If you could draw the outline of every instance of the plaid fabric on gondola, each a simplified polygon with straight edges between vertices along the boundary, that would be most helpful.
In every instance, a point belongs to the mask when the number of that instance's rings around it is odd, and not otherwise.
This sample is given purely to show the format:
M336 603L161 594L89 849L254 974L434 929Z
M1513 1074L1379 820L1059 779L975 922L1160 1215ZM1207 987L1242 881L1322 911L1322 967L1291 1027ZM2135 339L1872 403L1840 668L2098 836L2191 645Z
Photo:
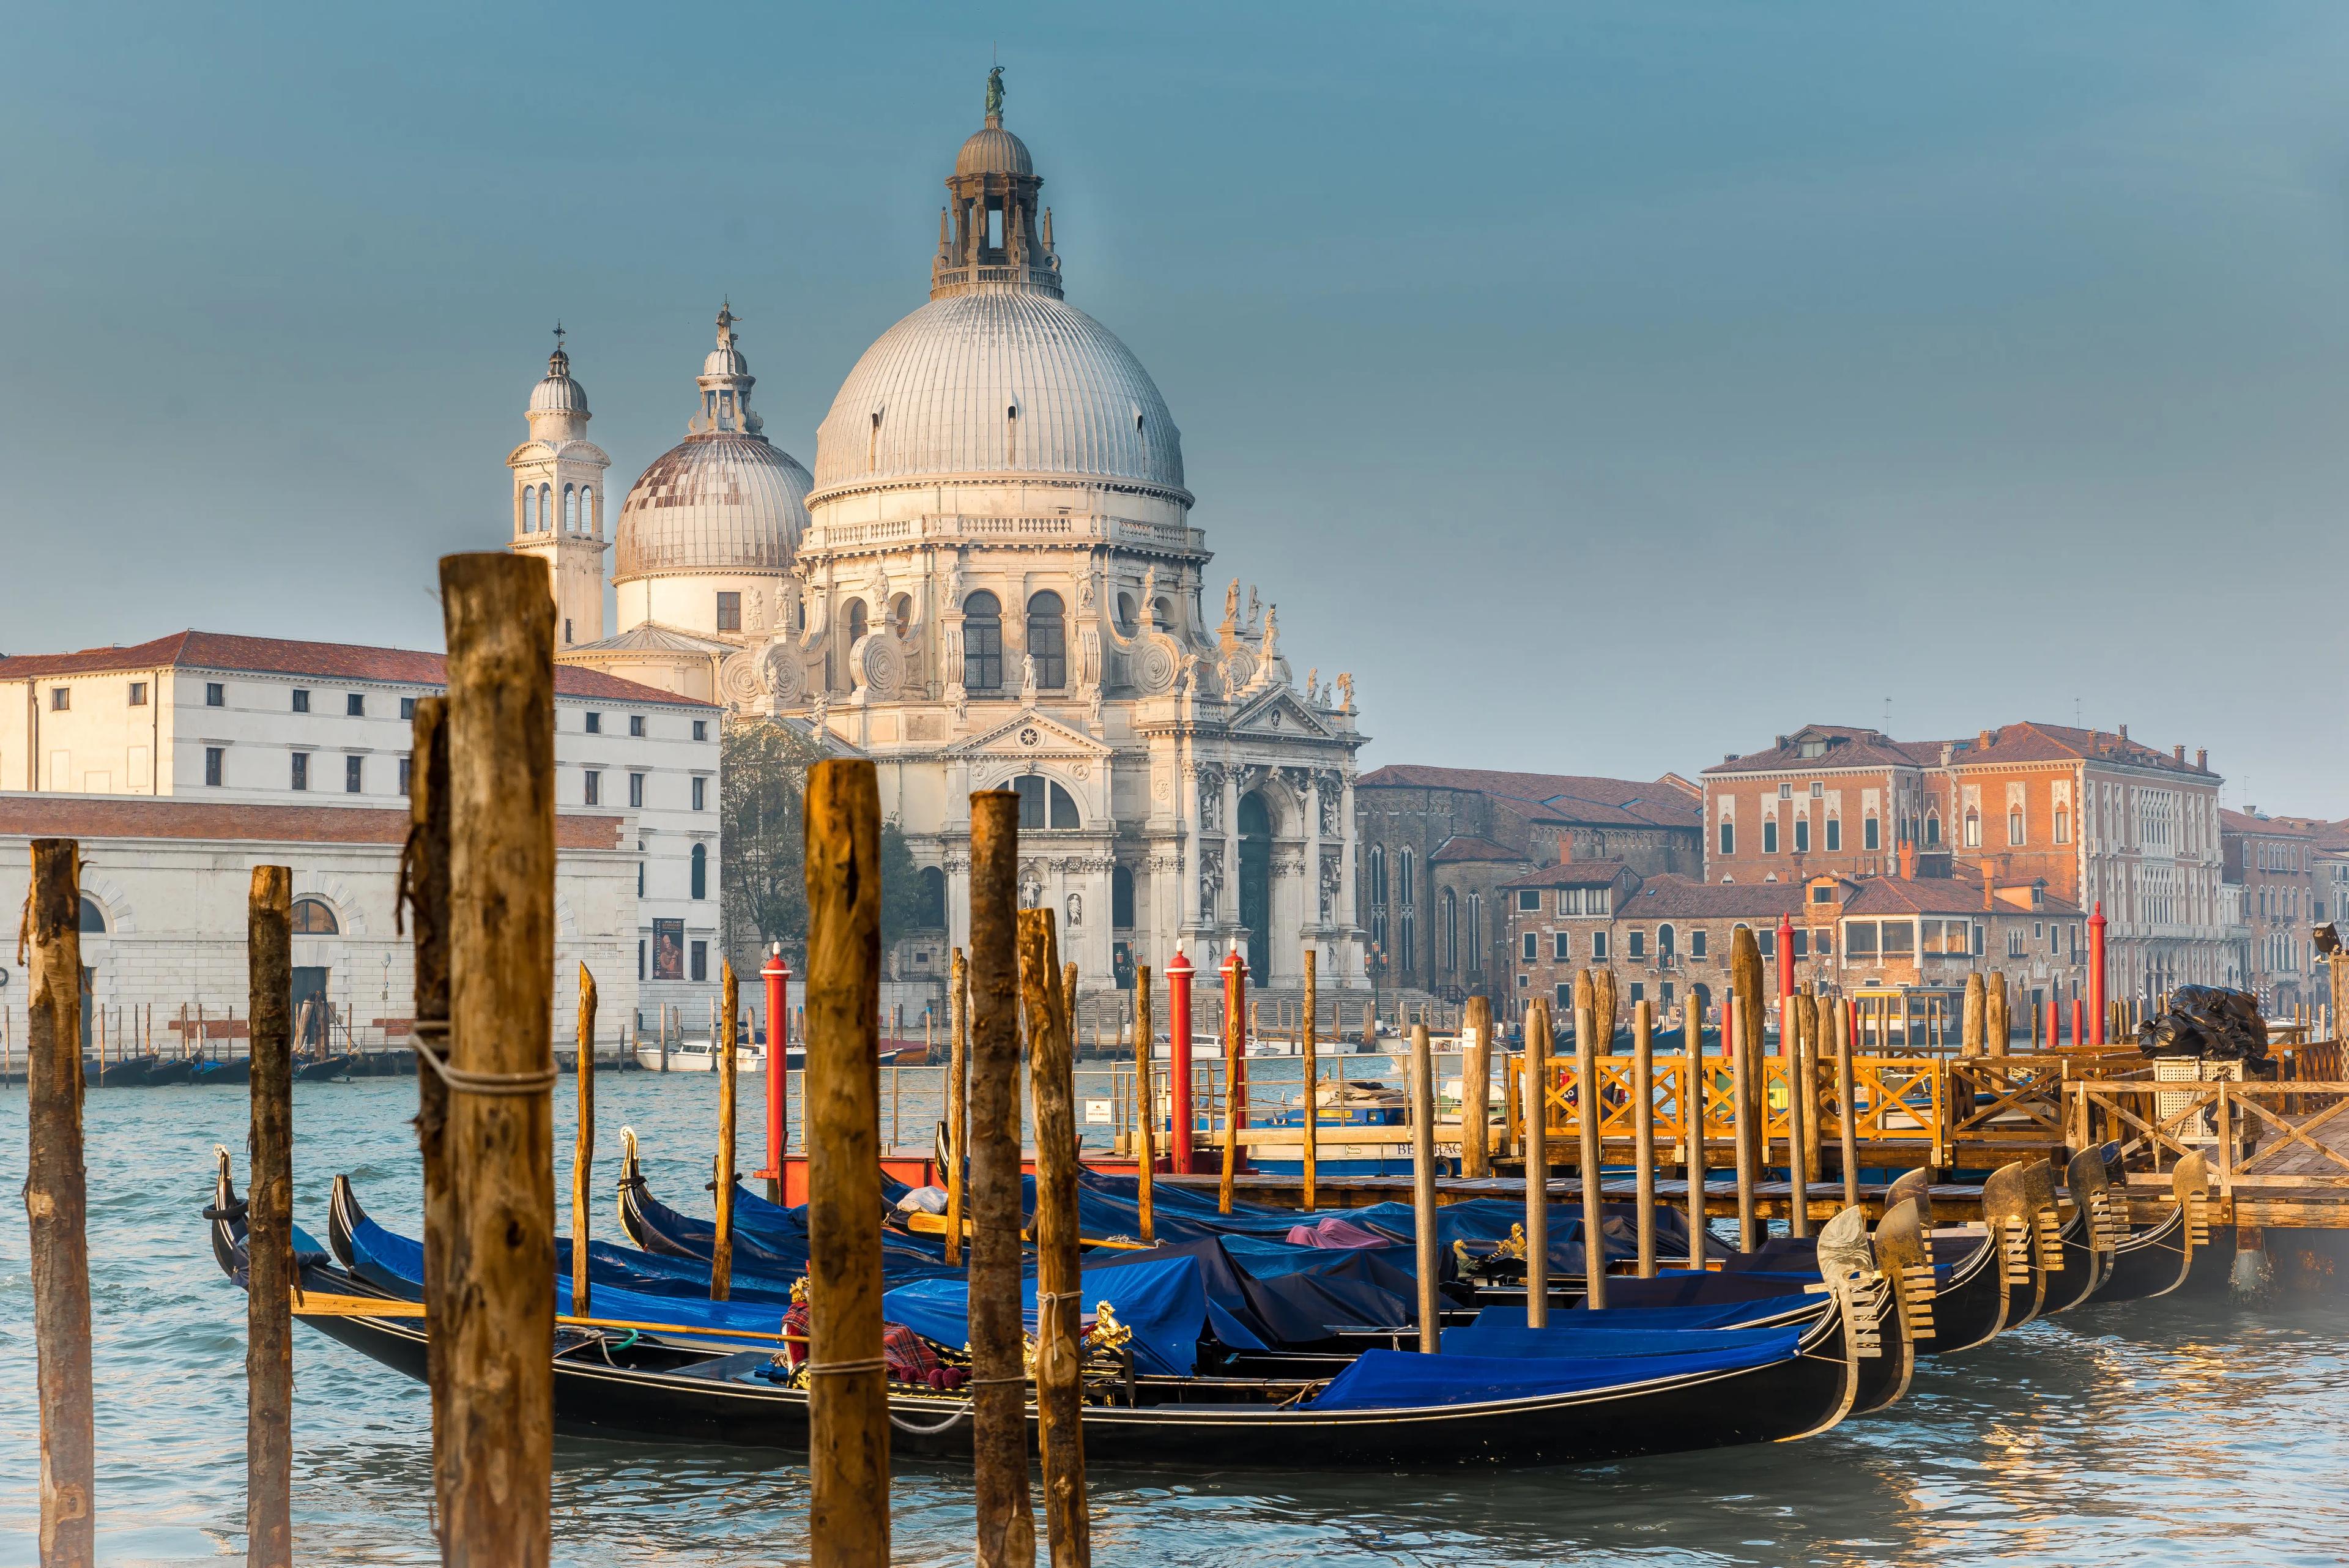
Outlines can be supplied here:
M885 1323L883 1351L889 1380L933 1388L956 1388L968 1379L968 1369L946 1365L928 1343L905 1324ZM782 1321L781 1333L790 1337L784 1346L788 1366L796 1371L807 1359L809 1348L804 1339L811 1332L811 1312L807 1303L793 1303Z

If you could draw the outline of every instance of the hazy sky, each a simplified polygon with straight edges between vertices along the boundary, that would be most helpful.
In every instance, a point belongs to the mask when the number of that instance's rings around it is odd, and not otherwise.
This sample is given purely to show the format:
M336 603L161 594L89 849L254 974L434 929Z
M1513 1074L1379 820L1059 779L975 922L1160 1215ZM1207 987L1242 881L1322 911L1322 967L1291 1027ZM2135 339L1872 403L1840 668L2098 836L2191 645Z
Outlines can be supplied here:
M1277 600L1292 663L1355 673L1371 763L1409 761L1648 776L1698 768L1811 721L1883 724L1916 739L2033 717L2209 748L2233 805L2348 815L2341 524L2349 464L2349 9L2335 4L1388 5L955 6L902 1L847 7L53 5L12 10L0 83L0 651L135 641L183 627L438 647L435 558L507 538L510 449L559 316L620 483L681 436L716 305L731 295L771 439L811 462L815 425L861 348L924 299L942 186L999 45L1017 129L1045 175L1071 298L1132 345L1172 404L1215 563Z

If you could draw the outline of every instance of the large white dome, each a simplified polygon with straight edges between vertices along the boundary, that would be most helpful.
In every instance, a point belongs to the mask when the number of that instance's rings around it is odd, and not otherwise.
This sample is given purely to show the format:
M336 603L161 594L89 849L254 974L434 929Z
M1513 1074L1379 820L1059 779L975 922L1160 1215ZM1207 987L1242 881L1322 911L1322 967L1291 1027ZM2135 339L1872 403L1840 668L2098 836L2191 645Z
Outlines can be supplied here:
M849 374L818 432L815 489L953 476L1060 475L1131 483L1180 493L1185 483L1178 431L1154 382L1127 347L1095 319L1043 292L1012 286L936 297L896 324L870 348Z
M804 502L812 481L805 467L762 438L731 431L693 435L658 458L636 482L624 503L616 538L615 581L670 573L788 570L808 520Z

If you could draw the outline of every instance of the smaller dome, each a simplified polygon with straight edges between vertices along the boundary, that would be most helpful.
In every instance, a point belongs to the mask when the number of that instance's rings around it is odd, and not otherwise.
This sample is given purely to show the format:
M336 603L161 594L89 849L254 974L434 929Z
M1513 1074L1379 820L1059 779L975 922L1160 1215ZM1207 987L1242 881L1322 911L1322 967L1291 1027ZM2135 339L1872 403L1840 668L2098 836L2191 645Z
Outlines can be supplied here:
M714 349L706 357L701 374L705 376L741 377L749 375L747 361L742 354L730 345Z
M568 356L559 346L550 357L548 375L533 389L528 407L530 413L562 413L586 416L589 411L585 389L570 377Z
M1033 177L1033 164L1029 150L1019 137L1004 129L990 116L988 124L966 140L958 154L955 171L957 176L995 173Z

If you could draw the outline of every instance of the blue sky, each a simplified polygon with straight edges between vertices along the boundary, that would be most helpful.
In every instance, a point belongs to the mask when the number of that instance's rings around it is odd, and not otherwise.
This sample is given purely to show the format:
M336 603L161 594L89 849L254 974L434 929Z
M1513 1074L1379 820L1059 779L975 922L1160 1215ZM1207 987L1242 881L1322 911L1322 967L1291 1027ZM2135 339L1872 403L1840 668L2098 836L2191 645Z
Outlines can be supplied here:
M558 316L617 472L631 475L680 435L717 301L732 296L771 437L806 461L829 398L865 344L923 299L941 185L999 47L1017 129L1045 175L1071 298L1129 341L1168 396L1216 562L1277 601L1291 660L1355 674L1374 763L1413 761L1630 774L1693 769L1811 721L1879 723L1916 739L2033 717L2210 749L2234 805L2349 815L2349 731L2324 680L2343 661L2340 519L2349 471L2349 12L2334 5L1382 5L773 8L53 6L14 13L0 74L0 650L130 642L181 627L436 646L435 558L505 538L508 451Z

